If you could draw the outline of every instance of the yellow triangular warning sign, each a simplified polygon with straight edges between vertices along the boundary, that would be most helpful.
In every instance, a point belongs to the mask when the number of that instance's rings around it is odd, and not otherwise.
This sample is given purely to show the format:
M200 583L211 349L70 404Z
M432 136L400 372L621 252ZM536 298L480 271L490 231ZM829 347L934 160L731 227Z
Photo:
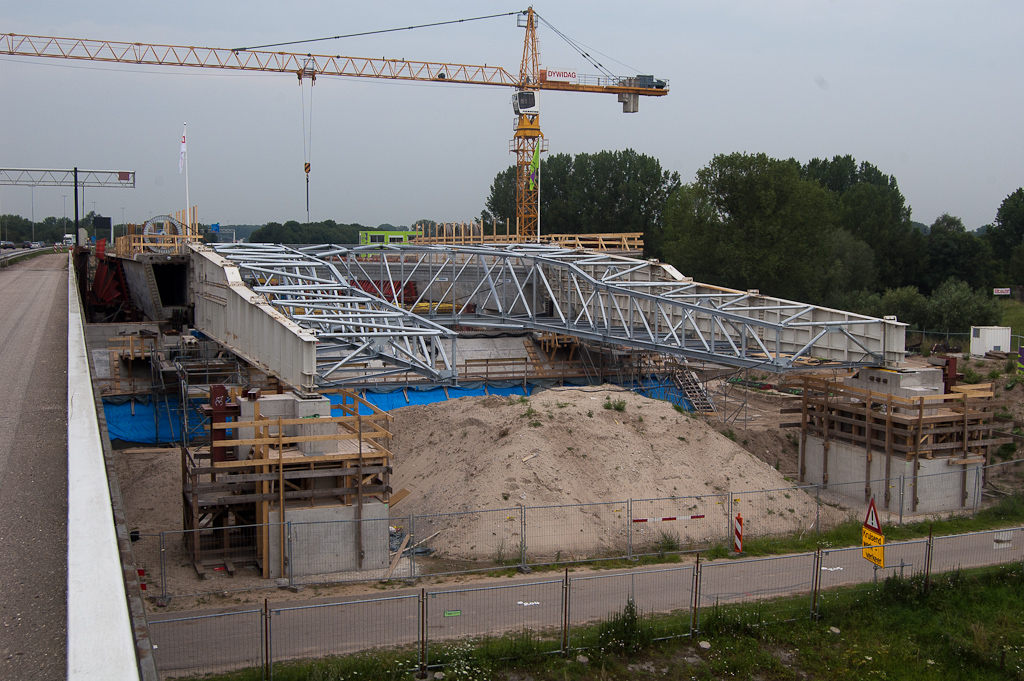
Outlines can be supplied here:
M874 497L871 498L866 518L863 525L866 528L880 534L882 533L882 531L876 509Z

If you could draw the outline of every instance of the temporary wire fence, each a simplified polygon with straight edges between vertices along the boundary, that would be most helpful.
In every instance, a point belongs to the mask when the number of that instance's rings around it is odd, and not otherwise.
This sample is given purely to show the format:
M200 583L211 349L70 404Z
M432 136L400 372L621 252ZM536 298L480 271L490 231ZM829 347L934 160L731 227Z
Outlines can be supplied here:
M415 588L379 598L362 597L324 603L245 610L192 617L150 618L150 630L157 666L163 678L193 676L248 668L261 678L273 679L275 671L302 661L323 660L371 650L390 649L405 670L424 672L445 669L457 656L451 652L468 641L502 641L506 656L569 655L594 650L622 649L631 644L671 638L690 638L723 622L758 625L817 618L837 595L851 589L868 592L892 575L920 579L926 589L931 576L960 569L992 568L1024 562L1024 527L884 544L883 566L865 559L861 547L834 549L764 558L704 561L698 553L690 564L657 568L642 567L590 575L565 572L558 576L471 588Z
M253 526L212 527L139 536L134 548L136 563L145 573L148 594L164 602L175 597L241 591L286 586L322 585L381 580L410 580L422 577L582 563L661 556L733 546L739 526L744 540L813 536L851 520L863 518L869 501L874 498L883 523L893 526L951 514L973 516L981 510L982 493L992 479L1009 488L1024 476L1024 460L973 468L958 467L950 472L826 485L801 485L765 490L568 505L526 506L520 503L501 509L373 518L301 522L297 520ZM194 560L197 545L211 564L203 565Z

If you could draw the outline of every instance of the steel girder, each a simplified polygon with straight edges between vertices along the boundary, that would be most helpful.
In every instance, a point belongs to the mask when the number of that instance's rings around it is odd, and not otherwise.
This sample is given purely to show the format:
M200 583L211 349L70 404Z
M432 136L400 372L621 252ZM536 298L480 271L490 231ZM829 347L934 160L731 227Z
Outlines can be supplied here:
M213 246L216 253L236 266L247 285L287 318L316 335L316 381L322 388L412 371L438 383L455 382L455 334L437 323L421 318L382 298L371 295L353 285L351 277L341 273L334 264L307 251L273 244L226 244Z
M891 319L881 319L694 282L666 264L623 256L537 244L490 246L379 245L356 247L321 245L294 248L267 244L226 244L213 247L217 254L236 266L246 285L277 312L316 336L316 383L322 386L354 384L412 371L435 383L457 383L455 334L443 325L527 329L573 335L594 342L630 347L729 366L779 372L806 366L848 367L898 364L905 355L905 325ZM272 365L266 358L255 358L258 363Z
M569 334L597 342L632 347L731 366L779 372L806 366L852 367L871 365L896 365L905 357L905 325L892 318L882 319L695 282L666 264L628 257L535 244L500 246L393 245L350 248L327 245L304 247L299 250L333 262L345 278L396 282L388 288L396 292L410 282L418 283L416 300L405 306L436 323L526 329Z

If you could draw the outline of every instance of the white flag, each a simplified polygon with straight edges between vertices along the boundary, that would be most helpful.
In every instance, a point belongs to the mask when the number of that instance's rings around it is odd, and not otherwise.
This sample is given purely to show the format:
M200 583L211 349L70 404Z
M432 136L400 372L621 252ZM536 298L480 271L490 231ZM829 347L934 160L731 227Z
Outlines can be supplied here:
M181 174L185 162L186 156L186 136L184 129L181 139L181 143L179 159L179 174Z

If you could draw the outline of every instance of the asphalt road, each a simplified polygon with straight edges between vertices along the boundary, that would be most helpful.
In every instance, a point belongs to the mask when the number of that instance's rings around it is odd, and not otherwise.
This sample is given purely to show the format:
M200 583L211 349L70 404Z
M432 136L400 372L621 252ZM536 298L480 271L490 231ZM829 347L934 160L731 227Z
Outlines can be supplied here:
M705 609L720 603L760 601L765 619L793 614L772 615L772 598L807 594L807 615L815 572L819 573L823 599L827 601L831 588L871 583L894 574L911 575L925 570L926 540L919 540L886 546L884 570L863 559L860 548L824 551L818 566L812 553L761 559L713 561L702 566L699 603ZM419 589L388 590L383 598L364 597L336 603L314 598L302 605L293 602L271 605L271 650L274 661L342 654L383 646L413 645L417 642ZM436 586L427 589L427 636L429 642L522 630L558 630L561 621L562 585L559 574L502 579L494 585L459 588ZM259 610L239 609L218 612L201 611L149 616L157 668L164 674L214 672L261 664L261 622ZM630 595L643 613L687 611L691 605L694 566L682 565L670 568L571 573L570 625L575 626L599 620L621 611ZM982 533L934 539L931 570L933 574L955 569L996 565L1024 560L1024 529L1001 533Z
M0 413L0 624L0 679L63 679L66 674L66 583L67 449L66 434L67 298L67 254L46 254L0 270L0 382L4 403Z

